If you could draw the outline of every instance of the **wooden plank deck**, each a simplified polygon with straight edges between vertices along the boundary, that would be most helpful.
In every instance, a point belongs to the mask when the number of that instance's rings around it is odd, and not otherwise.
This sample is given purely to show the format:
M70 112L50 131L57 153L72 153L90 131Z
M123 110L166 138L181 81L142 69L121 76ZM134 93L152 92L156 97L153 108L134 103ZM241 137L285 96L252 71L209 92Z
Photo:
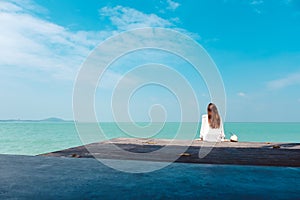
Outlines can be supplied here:
M67 149L50 153L42 154L40 156L68 157L81 158L92 158L115 159L136 160L165 161L169 162L175 160L176 162L191 163L220 164L252 165L265 166L281 166L300 167L300 143L266 143L244 142L222 142L215 144L196 140L192 141L177 140L172 142L170 146L170 140L166 139L148 139L126 138L118 138L110 140ZM199 150L210 151L205 157L199 159ZM91 150L95 153L93 155L87 150ZM191 145L186 146L186 145L191 143Z

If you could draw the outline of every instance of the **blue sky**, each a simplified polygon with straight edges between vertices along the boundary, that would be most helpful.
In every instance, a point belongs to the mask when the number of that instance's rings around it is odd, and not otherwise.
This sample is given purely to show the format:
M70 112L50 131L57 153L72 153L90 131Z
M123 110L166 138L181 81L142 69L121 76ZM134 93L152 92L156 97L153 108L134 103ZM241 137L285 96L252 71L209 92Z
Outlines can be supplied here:
M181 32L190 36L203 46L214 60L223 78L227 97L227 112L225 121L300 121L300 38L300 0L294 0L184 0L149 0L145 1L131 0L126 1L70 0L57 1L51 0L46 1L42 0L0 0L0 22L1 26L0 37L0 86L0 119L16 118L25 119L37 119L55 116L67 119L72 119L72 96L74 81L82 63L93 49L103 40L120 32L135 28L152 27L170 28ZM169 120L174 121L179 112L174 97L158 88L152 87L136 95L130 105L133 110L133 119L140 121L147 120L147 108L153 104L160 103L157 99L162 100L167 109L171 112ZM191 82L196 91L201 109L201 113L205 113L205 106L210 100L203 80L194 78L193 71L185 68L181 71ZM105 85L109 85L109 80L122 76L118 70L108 74ZM98 92L105 95L96 95L99 100L110 94L109 88L100 88ZM105 110L103 120L110 121L111 117L108 108L101 108L101 102L96 108ZM158 54L152 58L159 58Z

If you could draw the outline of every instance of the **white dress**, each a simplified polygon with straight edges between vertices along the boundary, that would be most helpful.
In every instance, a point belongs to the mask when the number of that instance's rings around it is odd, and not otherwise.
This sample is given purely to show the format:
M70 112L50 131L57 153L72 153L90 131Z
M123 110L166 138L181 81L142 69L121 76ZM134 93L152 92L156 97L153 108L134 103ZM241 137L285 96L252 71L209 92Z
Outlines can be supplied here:
M208 122L208 115L206 114L204 115L202 115L202 121L200 133L200 138L201 138L205 141L215 142L224 141L225 137L223 125L222 120L221 121L220 128L214 129L211 128Z

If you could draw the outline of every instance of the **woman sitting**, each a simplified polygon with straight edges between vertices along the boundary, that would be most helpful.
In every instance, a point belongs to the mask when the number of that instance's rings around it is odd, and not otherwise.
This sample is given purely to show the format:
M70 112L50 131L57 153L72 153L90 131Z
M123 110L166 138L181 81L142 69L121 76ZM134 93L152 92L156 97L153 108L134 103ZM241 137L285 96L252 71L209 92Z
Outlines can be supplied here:
M202 123L200 133L200 139L205 141L216 142L223 141L225 140L225 136L223 126L222 120L218 112L218 110L215 104L211 103L210 103L207 108L207 114L203 115L202 118Z

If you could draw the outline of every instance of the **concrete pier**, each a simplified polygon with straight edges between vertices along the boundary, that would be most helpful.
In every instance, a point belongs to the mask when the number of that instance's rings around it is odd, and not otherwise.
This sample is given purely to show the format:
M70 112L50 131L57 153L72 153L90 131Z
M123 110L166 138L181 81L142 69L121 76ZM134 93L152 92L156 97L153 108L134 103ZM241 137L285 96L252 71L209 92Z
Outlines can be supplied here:
M42 156L61 157L86 158L121 159L128 160L135 160L169 162L175 160L175 162L188 163L217 164L249 165L266 166L281 166L300 167L300 143L266 143L244 142L230 142L210 143L196 140L192 141L188 141L180 140L174 141L166 139L148 139L126 138L118 138L110 140L86 145L55 152L40 155ZM206 156L198 158L200 149L203 152L209 152ZM162 152L159 150L165 148Z

